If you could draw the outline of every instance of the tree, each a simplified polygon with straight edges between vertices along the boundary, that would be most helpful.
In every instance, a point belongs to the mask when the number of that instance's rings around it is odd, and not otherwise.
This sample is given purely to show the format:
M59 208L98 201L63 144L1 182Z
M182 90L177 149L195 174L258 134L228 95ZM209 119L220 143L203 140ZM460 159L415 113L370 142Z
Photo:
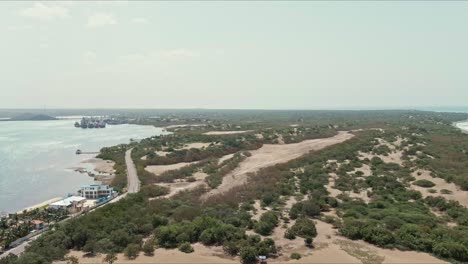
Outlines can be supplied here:
M148 239L150 240L147 240L143 246L143 251L146 256L150 256L154 255L154 244L152 239Z
M306 246L310 248L314 247L313 246L313 238L311 237L307 237L304 241Z
M188 253L192 253L194 250L190 243L189 242L185 242L181 244L178 248L181 252Z
M137 257L140 250L140 246L137 244L130 244L125 248L124 253L124 254L127 258L132 259L136 258Z
M83 248L84 252L88 253L87 254L92 256L95 255L97 246L96 247L96 242L93 240L89 240L89 242L88 240Z
M79 261L77 257L73 256L68 256L70 257L66 257L65 260L67 264L79 264Z
M116 260L117 262L117 257L115 253L109 253L111 254L107 254L103 261L108 263L109 264L113 264Z
M242 248L240 251L241 262L244 264L253 264L257 263L257 256L255 248L247 246L247 247Z

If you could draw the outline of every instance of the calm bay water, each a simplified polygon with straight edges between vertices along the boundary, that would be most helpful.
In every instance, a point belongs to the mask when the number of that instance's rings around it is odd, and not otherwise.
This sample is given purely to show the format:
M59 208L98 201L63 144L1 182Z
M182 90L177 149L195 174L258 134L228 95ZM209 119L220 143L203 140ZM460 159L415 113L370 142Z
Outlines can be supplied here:
M59 120L57 121L17 121L0 122L0 212L13 212L58 196L64 196L68 193L75 192L80 185L92 183L94 179L85 174L81 174L69 168L79 166L81 161L89 159L91 155L74 155L77 148L86 151L99 151L100 148L128 142L131 138L140 139L156 135L162 134L162 130L151 126L125 125L108 126L104 129L82 129L73 127L75 120Z

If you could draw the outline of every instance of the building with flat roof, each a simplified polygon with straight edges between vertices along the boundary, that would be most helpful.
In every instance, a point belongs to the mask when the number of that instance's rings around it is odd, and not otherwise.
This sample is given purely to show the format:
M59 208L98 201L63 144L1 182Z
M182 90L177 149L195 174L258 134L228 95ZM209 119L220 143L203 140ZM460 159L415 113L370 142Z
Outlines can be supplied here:
M58 209L62 210L66 210L70 213L73 213L81 211L86 200L86 198L78 196L71 196L66 198L50 204L49 205L50 208Z
M87 199L97 199L105 197L114 196L115 192L113 188L108 186L109 185L97 184L92 184L90 185L82 185L80 189L79 191L78 189L78 195Z

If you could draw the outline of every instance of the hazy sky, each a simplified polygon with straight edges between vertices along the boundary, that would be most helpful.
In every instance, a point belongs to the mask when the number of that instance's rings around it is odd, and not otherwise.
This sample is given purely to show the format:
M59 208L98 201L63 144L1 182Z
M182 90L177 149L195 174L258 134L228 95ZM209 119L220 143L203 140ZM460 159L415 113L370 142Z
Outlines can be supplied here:
M243 2L150 2L34 2L13 1L0 3L0 108L68 108L124 107L129 108L247 108L303 109L364 107L369 108L437 106L446 105L467 105L468 93L468 2L403 2Z

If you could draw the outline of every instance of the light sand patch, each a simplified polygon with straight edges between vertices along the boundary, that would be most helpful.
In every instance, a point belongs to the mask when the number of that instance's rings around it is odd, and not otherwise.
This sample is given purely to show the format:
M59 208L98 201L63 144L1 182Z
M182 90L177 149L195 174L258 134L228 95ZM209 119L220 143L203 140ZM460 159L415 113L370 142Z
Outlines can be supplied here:
M330 194L330 196L335 198L342 193L340 190L334 188L335 182L338 176L334 173L329 173L329 181L327 185L325 185L325 187Z
M387 156L383 155L377 155L369 153L359 151L359 159L362 160L366 159L366 158L370 160L375 157L381 158L383 162L388 163L395 163L401 166L403 166L403 162L402 158L403 154L403 151L399 150L397 150L393 152L388 154Z
M264 138L263 134L259 133L260 134L255 134L256 138L259 139L264 139Z
M363 200L366 204L370 202L371 202L371 200L368 196L367 194L373 190L370 188L365 189L367 190L363 190L358 193L356 193L352 191L347 191L343 193L345 194L352 198L355 198Z
M223 255L222 247L208 247L196 242L193 246L195 252L188 254L181 252L177 249L167 249L159 248L155 250L154 256L145 256L142 251L137 258L133 260L129 260L122 254L117 255L118 259L115 264L123 263L128 264L177 264L190 263L203 264L205 263L210 264L239 263L239 258L231 258ZM78 258L80 264L91 264L106 263L102 261L106 255L100 255L93 257L84 257L83 252L77 251L71 251L67 256L74 256ZM65 264L65 261L56 261L55 264Z
M202 196L205 199L213 195L221 194L229 190L234 187L242 185L247 182L249 173L255 172L260 169L280 163L284 163L308 153L314 150L319 150L332 145L340 143L352 138L355 135L341 130L338 134L332 137L319 139L306 140L299 143L281 145L273 144L265 144L259 149L251 151L252 155L240 163L238 167L229 173L224 177L221 185Z
M225 155L218 160L218 165L225 161L234 157L235 153L231 153L233 154L229 154Z
M172 152L160 151L155 151L154 153L159 156L163 156L164 157L168 155L168 154ZM146 155L142 157L141 156L141 160L147 160L147 155Z
M372 175L372 171L370 166L366 164L364 164L359 168L354 169L352 172L349 173L355 173L359 171L363 173L362 177L367 177Z
M255 200L255 203L253 205L255 209L252 218L254 220L259 220L261 215L270 210L267 208L263 209L261 206L261 202L259 200Z
M181 124L177 125L172 125L164 127L167 129L175 128L192 127L202 127L207 125L205 124Z
M84 163L85 163L93 165L95 171L103 173L113 174L115 172L114 168L115 162L110 160L105 160L98 158L92 158L81 162Z
M174 164L166 165L154 165L146 166L145 169L146 170L156 175L160 175L165 172L173 170L177 170L189 165L191 165L197 163L197 162L183 162Z
M468 207L468 192L461 190L458 186L453 183L447 183L444 179L430 176L431 172L427 170L417 170L411 174L418 180L424 179L432 182L436 185L430 188L426 188L418 186L411 184L409 188L416 190L420 192L424 198L428 196L442 196L449 200L458 201L462 206ZM443 189L451 190L452 194L442 194L441 191ZM433 194L429 192L429 189L433 189L437 190L437 194ZM420 174L422 175L418 175L418 171Z
M159 156L164 156L164 157L168 155L168 154L172 152L160 151L155 151L155 154Z
M283 145L285 144L283 136L281 134L277 134L277 138L278 144Z
M198 149L205 148L209 147L211 143L195 142L193 143L185 144L182 149L189 149L193 148Z
M251 132L254 130L246 130L242 131L238 130L240 131L210 131L202 134L209 135L222 135L233 134L237 134Z

